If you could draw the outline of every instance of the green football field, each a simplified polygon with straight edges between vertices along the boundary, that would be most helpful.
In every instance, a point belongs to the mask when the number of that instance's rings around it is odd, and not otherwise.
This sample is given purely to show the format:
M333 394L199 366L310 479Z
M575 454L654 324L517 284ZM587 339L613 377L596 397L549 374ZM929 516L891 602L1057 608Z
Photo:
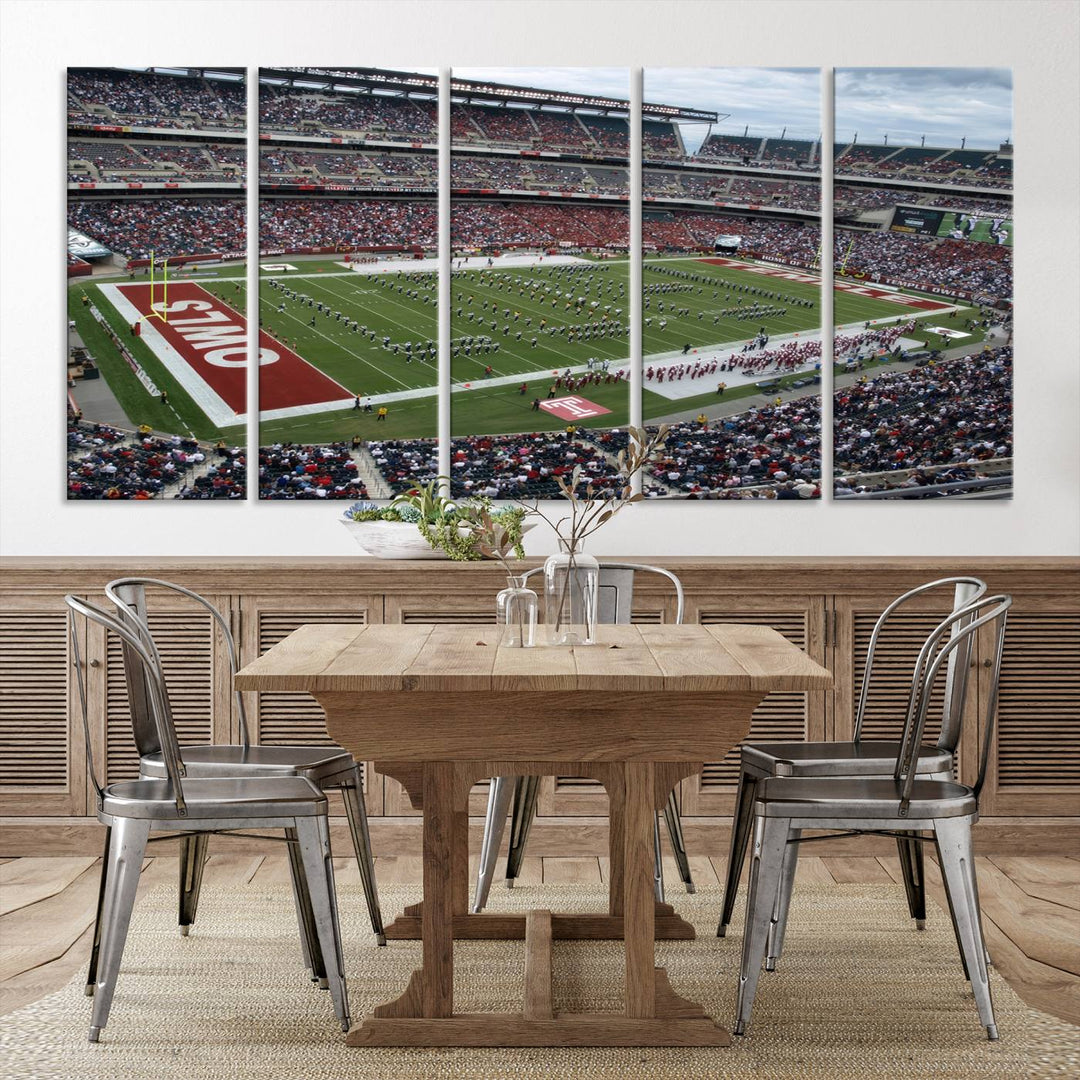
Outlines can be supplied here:
M359 274L329 259L292 260L294 271L261 274L259 314L262 327L347 389L363 396L391 395L386 422L351 408L269 421L261 425L260 442L328 442L342 439L434 436L436 429L436 365L428 346L437 338L436 276L427 262L422 270ZM557 372L595 358L625 369L628 352L628 262L614 260L558 266L506 267L455 271L452 283L452 428L456 435L561 429L567 421L530 407L534 397L545 398ZM649 356L742 343L763 327L771 337L816 330L821 326L818 286L754 273L742 265L718 265L695 258L647 259L642 276L650 306L645 310L644 353ZM167 431L170 418L145 392L121 359L108 357L111 347L80 304L81 291L96 292L91 283L71 287L70 314L131 418ZM137 357L159 385L169 389L170 404L198 437L239 439L239 432L214 428L145 346L136 341ZM834 301L835 324L845 325L912 312L932 326L941 316L837 290ZM198 272L198 284L242 310L247 301L241 264ZM610 427L628 422L628 384L592 384L579 392L611 411L602 424ZM716 404L715 387L701 396L671 400L645 389L643 407L646 419ZM751 320L738 318L739 308L757 302L773 310ZM94 300L120 331L124 322L100 296ZM751 385L728 390L724 400L761 394ZM950 344L933 334L919 333L932 349ZM268 284L270 278L306 299L294 299ZM669 270L697 275L694 280L674 276Z
M989 217L978 217L970 231L966 231L966 240L978 242L998 243L998 239L991 232L994 220L1002 221L1005 240L1004 246L1013 247L1014 226L1011 219L996 219ZM937 235L941 237L949 237L957 227L958 219L964 215L950 211L945 214L938 229Z

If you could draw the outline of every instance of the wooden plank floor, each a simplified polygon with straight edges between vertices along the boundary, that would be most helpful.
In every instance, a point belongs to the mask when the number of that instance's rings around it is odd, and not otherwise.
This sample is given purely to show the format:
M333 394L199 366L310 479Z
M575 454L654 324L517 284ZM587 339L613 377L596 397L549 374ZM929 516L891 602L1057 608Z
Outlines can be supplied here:
M994 857L977 859L987 947L1000 973L1029 1005L1080 1025L1080 860L1063 857ZM99 862L84 858L22 858L0 862L0 1015L62 988L87 962L98 887ZM803 856L799 861L798 882L810 884L902 883L897 858ZM284 857L212 855L205 868L204 887L226 883L234 887L288 882L289 874ZM520 883L603 883L608 875L607 859L592 857L525 857ZM374 860L380 884L418 884L423 879L421 858L382 856ZM140 889L177 879L176 858L152 858L145 862ZM690 865L697 883L722 884L725 860L692 856ZM939 904L945 903L937 867L928 859L928 891ZM352 859L334 859L339 881L359 880L356 865ZM665 880L672 895L682 889L673 860L665 859Z

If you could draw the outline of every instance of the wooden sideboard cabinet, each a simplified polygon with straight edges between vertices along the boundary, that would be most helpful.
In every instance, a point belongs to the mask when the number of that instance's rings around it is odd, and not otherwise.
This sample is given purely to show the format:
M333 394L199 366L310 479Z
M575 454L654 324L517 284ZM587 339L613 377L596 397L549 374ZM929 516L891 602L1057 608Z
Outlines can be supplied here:
M981 841L1000 850L1065 850L1080 834L1080 560L913 558L648 558L680 575L686 591L686 621L705 623L761 623L772 626L836 675L832 692L773 694L755 712L752 738L782 740L849 738L868 640L878 613L890 600L918 583L955 574L979 574L993 590L1013 593L995 738L982 803ZM0 560L0 812L5 826L0 855L93 850L97 841L63 596L67 591L101 601L104 583L125 573L175 580L207 596L229 619L244 664L305 622L492 623L501 574L492 564L408 563L366 559L56 559ZM205 612L164 592L152 598L153 628L161 646L182 741L236 740L240 729L222 638ZM115 781L136 774L119 647L95 628L82 628L93 755L100 773ZM598 784L577 778L551 777L543 783L533 843L539 854L602 854L606 797ZM947 594L914 602L879 643L874 684L864 729L869 736L894 731L910 684L912 651L943 612ZM736 752L683 783L682 804L689 844L707 842L710 854L722 854L737 781ZM266 693L245 698L252 741L271 743L327 741L321 709L305 694ZM376 842L396 853L419 853L419 819L399 785L364 762L365 797ZM956 775L969 783L977 775L982 709L989 687L989 642L981 639L972 658L965 732L956 760ZM635 622L673 621L675 599L666 581L643 576L634 595ZM485 812L486 784L478 784L469 807L478 819Z

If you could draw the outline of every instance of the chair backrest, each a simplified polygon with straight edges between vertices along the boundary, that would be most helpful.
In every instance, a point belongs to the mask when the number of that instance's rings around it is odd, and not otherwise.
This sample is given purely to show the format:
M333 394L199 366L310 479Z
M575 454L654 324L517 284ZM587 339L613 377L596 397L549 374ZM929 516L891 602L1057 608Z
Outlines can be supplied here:
M597 622L601 624L629 624L632 620L632 606L635 577L637 573L651 573L664 577L672 583L676 596L676 624L683 624L685 600L683 587L678 577L668 570L650 565L601 560L599 565L598 605ZM522 576L526 579L543 572L543 567L535 567Z
M231 675L235 676L239 666L235 641L228 622L218 609L202 596L178 584L158 579L137 577L127 577L111 581L105 588L105 593L116 607L120 620L129 624L133 620L139 623L144 633L150 635L147 588L159 588L184 596L204 608L211 616L223 636ZM145 687L140 686L139 668L129 662L125 651L125 670L133 726L140 755L157 752L161 748L153 744L156 738L155 729L149 714ZM233 690L239 721L241 743L246 750L250 743L245 706L242 693Z
M870 637L856 711L853 741L860 742L867 704L871 692L876 646L892 615L911 600L931 591L952 586L954 614L984 596L987 590L986 582L974 577L960 576L940 579L921 585L905 593L890 603L879 616ZM938 748L953 753L958 744L967 687L973 638L965 637L963 645L950 653L947 668L941 722L937 744ZM913 680L920 678L917 670Z
M65 596L72 644L72 661L75 672L90 776L100 804L104 790L94 765L92 740L90 736L85 666L82 662L76 615L80 615L118 636L125 648L125 665L129 662L136 667L138 674L134 682L145 695L150 717L156 729L156 736L179 816L185 816L186 810L181 779L185 772L183 760L167 706L167 693L158 655L151 639L139 633L137 628L123 622L89 601L69 594Z
M977 796L984 784L995 727L998 693L1008 611L1014 600L1005 593L979 599L952 613L931 632L919 653L914 670L912 691L893 777L901 784L901 814L905 814L917 773L920 745L935 684L953 657L962 652L969 656L976 635L982 626L991 626L993 655L990 686L985 703L979 773L973 789Z

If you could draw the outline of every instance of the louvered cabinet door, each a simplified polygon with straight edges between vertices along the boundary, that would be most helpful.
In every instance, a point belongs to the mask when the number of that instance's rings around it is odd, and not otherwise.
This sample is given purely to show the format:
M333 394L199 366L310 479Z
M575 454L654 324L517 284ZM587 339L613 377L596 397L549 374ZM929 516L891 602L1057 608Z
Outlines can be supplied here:
M980 798L980 811L986 815L1064 816L1080 814L1080 597L1029 596L1016 595L1008 617L996 726L986 783ZM980 656L980 695L984 700L990 689L990 635L985 635Z
M212 616L202 608L173 595L149 589L147 606L150 631L161 655L179 746L236 741L228 655ZM139 777L139 755L133 736L121 644L117 636L109 634L104 647L105 716L104 721L105 771L110 783ZM204 597L227 617L230 601L228 596L210 595Z
M382 621L382 596L341 594L299 594L294 596L248 594L243 597L241 611L243 651L243 662L250 662L304 624L367 623ZM308 692L275 692L246 693L245 703L252 742L264 744L289 745L331 745L333 741L327 733L324 710ZM383 814L383 778L375 775L369 762L360 762L368 814ZM330 814L343 814L340 796L334 795L331 800Z
M785 595L773 597L758 595L703 596L690 599L687 606L687 621L705 624L749 624L770 626L794 644L805 650L811 658L827 667L823 637L825 597L809 595ZM827 695L823 692L773 692L767 696L754 712L749 739L760 741L790 741L819 740L824 738ZM739 750L736 746L722 761L706 763L702 775L683 781L683 815L730 815L733 811L735 793L739 777Z
M489 598L472 595L455 596L423 595L410 594L386 595L385 619L386 623L417 625L492 625L496 621L494 592ZM387 776L383 781L384 795L384 813L388 816L419 816L420 812L413 809L407 795L399 782ZM472 787L469 802L470 816L483 816L486 811L489 781L483 780Z
M86 813L85 750L76 689L70 675L70 659L66 610L59 592L38 595L15 594L6 592L0 616L0 812L14 816L79 815ZM90 659L84 646L84 661Z
M864 739L898 740L902 736L916 661L926 638L951 610L952 594L946 587L928 597L916 597L891 615L876 644L869 694L861 733ZM881 613L897 596L919 583L914 581L892 593L863 593L856 597L835 597L830 621L832 632L829 648L834 654L835 691L831 738L849 741L853 736L858 697L863 683L870 637ZM972 782L977 768L978 661L976 647L970 661L960 742L954 760L954 775L963 782ZM934 685L922 742L935 745L940 732L944 696L945 674L944 669Z

